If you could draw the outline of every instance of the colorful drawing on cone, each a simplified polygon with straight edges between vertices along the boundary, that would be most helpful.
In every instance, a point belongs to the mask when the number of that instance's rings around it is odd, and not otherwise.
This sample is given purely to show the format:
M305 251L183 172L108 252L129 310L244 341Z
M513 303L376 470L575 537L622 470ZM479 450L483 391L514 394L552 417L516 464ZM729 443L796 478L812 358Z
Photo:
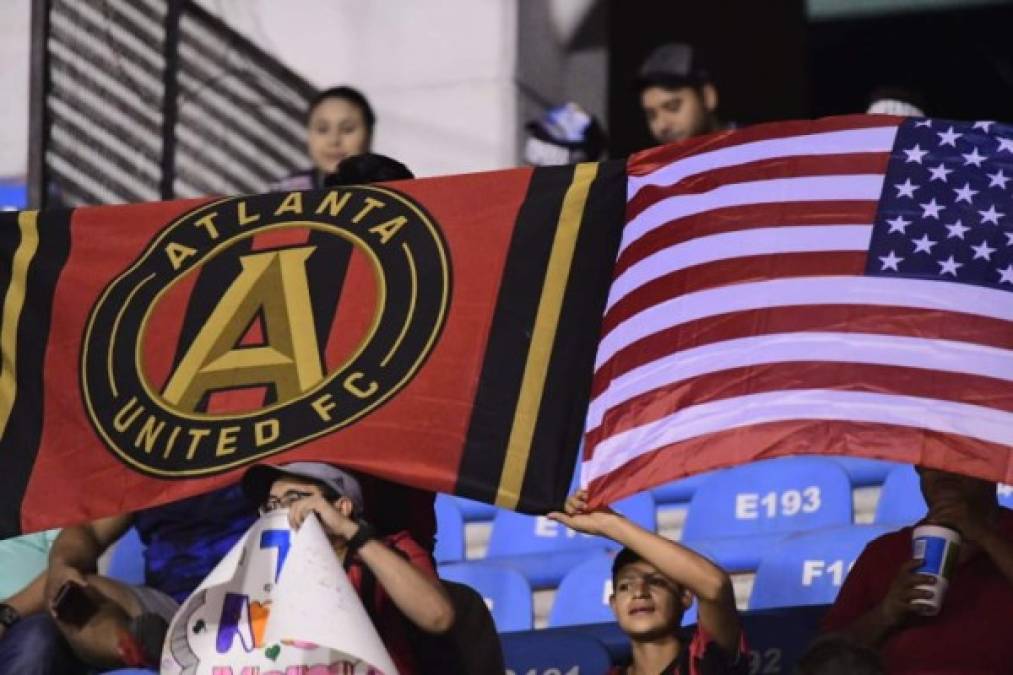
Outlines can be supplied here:
M284 510L263 515L180 608L163 645L161 673L165 675L397 675L392 661L316 518L309 518L298 533L290 531Z

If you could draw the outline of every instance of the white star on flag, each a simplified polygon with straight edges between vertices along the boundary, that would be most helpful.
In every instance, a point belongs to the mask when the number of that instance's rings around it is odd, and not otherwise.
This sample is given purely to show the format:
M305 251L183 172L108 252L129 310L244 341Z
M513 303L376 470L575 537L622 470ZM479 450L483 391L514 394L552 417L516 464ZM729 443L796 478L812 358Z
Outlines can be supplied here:
M895 187L898 191L897 197L914 197L914 191L920 187L911 182L910 177L902 184L896 184Z
M1003 171L1000 169L994 174L986 174L990 180L989 187L998 187L1001 189L1006 189L1006 184L1011 178L1004 175Z
M987 262L991 260L991 254L998 250L989 246L987 240L983 240L979 246L974 246L970 247L975 251L974 259L984 258Z
M948 174L953 172L953 170L947 169L941 162L936 168L929 168L931 175L930 182L932 181L939 180L946 183Z
M944 225L949 231L947 238L951 238L955 237L960 239L964 239L964 233L971 229L967 226L963 226L962 221L958 219L954 224Z
M941 267L939 274L941 275L948 274L952 274L955 278L957 275L957 269L963 266L963 263L956 262L953 256L951 254L948 259L944 261L936 261Z
M880 256L879 259L882 263L881 271L891 269L894 271L899 271L898 266L899 263L905 259L902 257L898 257L892 249L888 256Z
M974 129L981 129L987 133L989 132L990 128L994 123L993 121L976 121L973 126Z
M915 123L915 127L926 127L931 128L931 120L929 119L923 119Z
M911 221L907 221L901 216L895 217L897 218L885 220L890 225L890 229L888 233L898 232L902 234L906 234L906 227L911 224Z
M922 163L922 159L928 152L920 149L920 144L916 144L913 148L902 150L908 156L904 163L910 163L912 162L920 164Z
M999 141L999 146L996 152L1001 152L1004 150L1013 153L1013 139L1010 139L1001 137L997 137L998 143Z
M933 218L938 219L940 211L945 209L946 207L940 204L939 205L933 197L929 202L918 205L923 209L923 218Z
M986 157L979 154L977 149L975 146L970 154L962 154L962 156L965 160L965 167L972 164L980 168L981 164L986 158Z
M956 148L955 141L964 134L954 132L954 128L952 125L946 132L937 132L937 134L940 138L939 146L948 145Z
M961 188L952 190L957 194L956 202L965 201L969 204L971 204L973 195L977 195L979 191L971 189L969 183L965 183L965 186Z
M914 253L923 252L931 254L931 249L937 242L928 238L927 234L923 234L920 239L912 239L912 241L915 245Z
M990 222L991 223L997 225L1000 218L1002 218L1005 214L997 211L993 203L987 211L978 211L982 218L982 223Z
M1001 276L999 283L1008 283L1013 284L1013 264L1009 264L1006 268L998 271Z
M1013 246L1013 232L1006 232L1004 233L1007 238L1007 246Z

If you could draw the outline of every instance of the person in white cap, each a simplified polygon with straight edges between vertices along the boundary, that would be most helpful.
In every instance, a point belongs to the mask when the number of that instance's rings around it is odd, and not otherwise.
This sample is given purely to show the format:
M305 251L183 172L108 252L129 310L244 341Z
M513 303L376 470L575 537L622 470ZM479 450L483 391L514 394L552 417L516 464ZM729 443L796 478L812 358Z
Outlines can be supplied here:
M411 632L416 628L431 634L443 634L454 624L454 609L449 597L438 581L430 555L405 531L380 538L364 517L363 497L358 481L349 473L333 465L316 462L297 462L280 466L258 465L248 470L242 480L243 492L265 512L280 509L288 509L289 523L297 530L311 513L315 513L332 543L335 554L341 561L353 585L357 590L399 672L403 675L420 673L418 656L414 651Z

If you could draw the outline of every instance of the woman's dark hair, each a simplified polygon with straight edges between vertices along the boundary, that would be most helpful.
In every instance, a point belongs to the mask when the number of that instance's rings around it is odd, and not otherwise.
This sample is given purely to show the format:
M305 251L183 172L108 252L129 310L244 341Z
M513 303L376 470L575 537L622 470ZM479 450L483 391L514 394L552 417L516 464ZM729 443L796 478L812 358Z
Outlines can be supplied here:
M335 172L324 177L324 187L330 187L348 185L357 185L381 182L412 179L414 175L404 164L390 157L374 153L366 153L347 157L339 163Z
M321 91L311 100L307 109L306 118L307 124L313 112L324 100L332 98L343 99L360 109L367 131L371 136L376 121L375 114L367 98L357 89L347 86L336 86Z

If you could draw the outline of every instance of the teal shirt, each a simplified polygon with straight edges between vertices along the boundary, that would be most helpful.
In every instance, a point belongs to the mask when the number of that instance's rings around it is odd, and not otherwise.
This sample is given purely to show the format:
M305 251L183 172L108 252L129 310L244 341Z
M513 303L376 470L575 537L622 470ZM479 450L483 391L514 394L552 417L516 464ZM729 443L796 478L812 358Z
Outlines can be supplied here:
M5 599L21 590L45 569L48 563L48 551L60 530L49 530L0 541L0 600Z

